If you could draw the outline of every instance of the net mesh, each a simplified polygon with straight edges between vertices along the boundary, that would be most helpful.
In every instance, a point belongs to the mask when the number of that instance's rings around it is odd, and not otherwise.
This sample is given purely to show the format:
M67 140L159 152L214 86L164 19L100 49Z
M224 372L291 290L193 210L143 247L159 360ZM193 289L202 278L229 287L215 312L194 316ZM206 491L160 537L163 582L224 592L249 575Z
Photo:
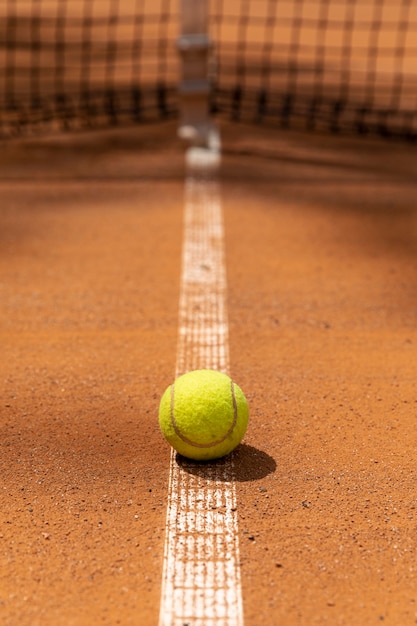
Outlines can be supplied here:
M260 122L274 121L281 124L346 131L371 132L416 138L417 130L417 2L413 0L210 0L209 30L215 43L211 65L212 91L211 98L212 112L237 120ZM179 27L179 0L0 0L0 133L4 135L54 127L63 129L131 122L144 122L176 116L179 106L177 92L180 71L176 45Z
M138 122L167 117L176 113L177 57L175 50L175 39L177 35L177 5L171 0L0 0L0 127L3 134L53 125L63 128L68 128L101 124L107 125L129 120Z
M241 0L237 2L213 0L211 18L212 31L217 44L217 80L213 97L213 108L218 111L225 111L235 119L262 120L275 119L284 125L301 124L310 128L324 127L334 131L345 130L414 136L417 130L417 3L412 0Z

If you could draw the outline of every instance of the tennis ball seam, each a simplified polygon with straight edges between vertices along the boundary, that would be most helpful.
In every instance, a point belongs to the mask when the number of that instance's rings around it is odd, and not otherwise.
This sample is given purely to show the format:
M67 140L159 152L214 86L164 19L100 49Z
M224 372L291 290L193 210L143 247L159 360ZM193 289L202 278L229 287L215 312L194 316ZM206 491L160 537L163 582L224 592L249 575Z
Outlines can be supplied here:
M233 421L231 426L227 432L222 438L210 443L204 444L198 443L191 440L181 433L175 418L175 381L171 386L171 395L170 416L172 425L177 436L185 443L192 446L203 449L215 447L225 441L233 431L237 423L238 412L234 386L234 383L231 379L231 392L233 408Z

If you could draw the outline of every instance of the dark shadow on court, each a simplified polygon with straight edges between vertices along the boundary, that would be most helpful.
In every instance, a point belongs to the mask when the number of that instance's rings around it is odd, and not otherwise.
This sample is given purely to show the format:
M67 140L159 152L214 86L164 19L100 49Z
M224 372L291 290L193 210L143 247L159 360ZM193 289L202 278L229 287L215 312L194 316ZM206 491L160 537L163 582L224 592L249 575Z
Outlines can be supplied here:
M246 444L240 444L232 454L232 463L229 456L214 461L204 462L192 461L178 454L176 456L176 460L178 464L184 471L204 479L225 482L247 482L260 480L275 472L277 465L275 460L267 453L253 446Z

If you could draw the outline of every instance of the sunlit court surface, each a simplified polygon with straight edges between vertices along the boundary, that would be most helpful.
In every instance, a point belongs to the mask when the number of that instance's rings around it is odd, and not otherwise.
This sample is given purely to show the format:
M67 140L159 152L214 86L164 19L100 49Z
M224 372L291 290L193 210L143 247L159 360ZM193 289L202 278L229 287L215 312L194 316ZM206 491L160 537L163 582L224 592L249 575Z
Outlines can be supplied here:
M193 1L6 1L0 6L0 390L0 624L7 626L95 626L101 624L159 626L349 626L414 624L417 619L416 472L417 422L416 370L417 366L417 155L417 7L410 1L212 1L207 8L207 36L189 31ZM158 408L162 393L180 373L203 366L227 372L246 394L251 418L244 440L229 457L206 463L191 462L172 452L158 428ZM199 63L207 63L207 77L190 76ZM190 48L199 61L187 67Z

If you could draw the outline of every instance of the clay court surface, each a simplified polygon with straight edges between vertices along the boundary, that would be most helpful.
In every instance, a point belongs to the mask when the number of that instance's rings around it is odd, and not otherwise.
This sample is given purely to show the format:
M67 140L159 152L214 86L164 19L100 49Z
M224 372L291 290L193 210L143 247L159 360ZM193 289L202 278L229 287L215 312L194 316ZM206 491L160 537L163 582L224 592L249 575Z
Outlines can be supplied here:
M382 623L397 626L417 623L416 475L417 421L416 377L417 357L417 166L414 147L402 144L223 124L222 196L226 235L231 374L247 395L252 419L244 443L235 451L243 605L246 626L369 625ZM161 437L157 421L159 398L175 374L184 197L184 153L175 136L177 127L171 122L150 127L18 140L2 145L0 164L1 415L0 428L0 623L5 626L157 625L159 612L170 452Z

